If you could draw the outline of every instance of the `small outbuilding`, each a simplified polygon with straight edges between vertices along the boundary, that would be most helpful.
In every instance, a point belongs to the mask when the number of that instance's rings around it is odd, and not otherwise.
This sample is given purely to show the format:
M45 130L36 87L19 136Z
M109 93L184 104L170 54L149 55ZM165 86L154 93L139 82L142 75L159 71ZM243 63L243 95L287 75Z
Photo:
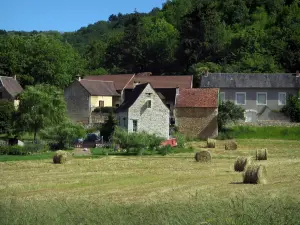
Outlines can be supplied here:
M219 89L215 88L198 88L196 89L177 89L176 97L175 110L175 123L181 133L189 137L195 137L203 139L209 138L213 138L218 136L218 125L217 121L219 97Z

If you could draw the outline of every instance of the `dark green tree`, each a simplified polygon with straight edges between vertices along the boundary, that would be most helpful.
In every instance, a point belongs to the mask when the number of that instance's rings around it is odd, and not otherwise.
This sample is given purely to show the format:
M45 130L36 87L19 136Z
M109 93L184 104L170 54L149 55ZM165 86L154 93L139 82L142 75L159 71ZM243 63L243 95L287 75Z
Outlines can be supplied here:
M240 120L244 120L244 112L245 110L239 106L235 105L234 103L230 101L225 101L227 102L223 102L219 105L218 112L218 119L217 117L218 122L218 126L220 130L224 130L225 126L230 122L234 122Z
M13 128L13 121L15 112L15 108L13 102L11 101L4 100L0 100L0 133L4 133L9 134L12 132Z

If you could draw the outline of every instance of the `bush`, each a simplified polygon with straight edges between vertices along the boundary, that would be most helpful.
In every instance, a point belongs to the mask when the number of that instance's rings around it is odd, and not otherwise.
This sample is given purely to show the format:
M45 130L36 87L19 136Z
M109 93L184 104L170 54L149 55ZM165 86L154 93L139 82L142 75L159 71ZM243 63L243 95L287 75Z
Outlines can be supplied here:
M291 122L300 122L300 101L297 96L294 96L290 95L287 100L287 103L281 110L284 114L290 118Z
M241 107L236 105L232 102L230 101L226 101L228 102L223 102L219 105L218 114L218 119L217 117L218 122L218 126L220 130L224 130L225 126L230 122L234 122L238 120L244 120L244 112L245 110Z
M186 139L184 135L178 132L176 132L173 136L176 138L177 142L177 147L184 148L186 141Z
M0 154L3 155L26 155L30 153L31 152L26 151L26 149L25 148L21 146L16 145L14 146L0 146Z
M95 155L108 155L114 151L112 149L104 148L95 148L91 150L92 154Z
M120 148L128 150L128 153L132 152L140 154L143 154L144 149L145 150L153 150L159 147L163 139L155 135L144 133L146 132L136 133L129 133L125 130L118 127L116 127L114 132L113 139L113 143L118 145L121 147Z
M13 119L15 112L15 108L13 102L5 100L0 100L0 133L9 133L12 131L13 127Z
M168 154L171 154L173 152L173 148L169 145L165 145L167 146L163 146L158 149L158 153L164 156Z
M105 122L101 127L100 130L100 135L104 137L102 138L106 141L108 141L113 133L116 125L117 125L117 121L112 113L110 113L107 120Z

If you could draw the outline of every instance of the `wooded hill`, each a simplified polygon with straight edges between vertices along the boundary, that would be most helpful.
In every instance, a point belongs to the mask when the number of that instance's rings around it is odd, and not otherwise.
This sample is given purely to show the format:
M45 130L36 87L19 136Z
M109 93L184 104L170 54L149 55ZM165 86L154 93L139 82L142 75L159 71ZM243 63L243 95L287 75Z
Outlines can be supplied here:
M66 86L74 79L77 74L101 74L132 73L150 71L154 74L193 74L198 73L207 68L212 72L294 72L300 68L300 15L299 0L174 0L166 2L161 8L154 8L150 13L113 14L105 21L100 21L86 27L81 28L75 32L60 33L55 31L41 32L0 31L0 75L12 76L16 74L22 85L41 83L47 83L62 87Z

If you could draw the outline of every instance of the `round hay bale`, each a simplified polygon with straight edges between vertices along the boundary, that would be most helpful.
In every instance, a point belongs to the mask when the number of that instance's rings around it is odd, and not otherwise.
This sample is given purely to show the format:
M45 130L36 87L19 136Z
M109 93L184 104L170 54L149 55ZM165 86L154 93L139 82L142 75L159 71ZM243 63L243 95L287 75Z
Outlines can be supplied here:
M267 149L258 149L260 150L256 150L256 160L267 160L267 153L268 155Z
M245 170L251 163L251 157L238 157L235 162L234 165L234 170L238 172L241 172Z
M225 150L237 150L238 146L236 141L230 141L226 143L225 146Z
M212 157L211 156L210 152L206 151L200 151L202 152L197 152L195 155L195 160L198 162L210 162Z
M54 156L53 157L53 163L56 164L63 164L67 162L70 158L70 154L69 156L68 152L60 150L58 151L56 151Z
M214 139L207 139L207 148L215 148L216 144L216 140Z
M261 165L251 165L249 166L248 166L244 175L243 183L246 184L265 184L266 182L266 174L267 174L265 166Z

